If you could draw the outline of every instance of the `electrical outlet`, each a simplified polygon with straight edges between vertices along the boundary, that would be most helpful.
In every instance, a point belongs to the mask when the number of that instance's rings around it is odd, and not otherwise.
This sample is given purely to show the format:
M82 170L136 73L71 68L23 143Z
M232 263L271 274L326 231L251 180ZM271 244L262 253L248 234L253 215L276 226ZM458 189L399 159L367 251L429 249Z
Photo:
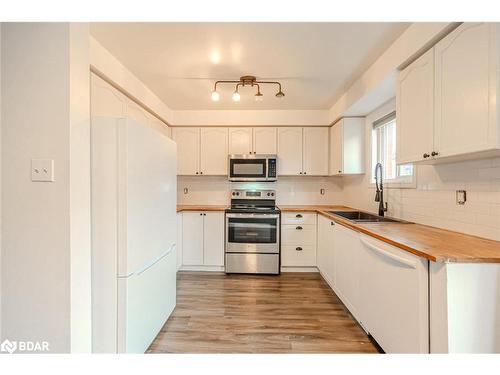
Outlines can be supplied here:
M188 194L189 191L187 187L186 186L183 190L184 194Z
M457 190L456 193L456 203L459 205L463 205L465 204L467 199L466 196L466 191L464 190Z
M31 159L31 180L35 182L54 182L54 159Z
M320 194L323 195L325 195L325 189L323 188L320 189Z

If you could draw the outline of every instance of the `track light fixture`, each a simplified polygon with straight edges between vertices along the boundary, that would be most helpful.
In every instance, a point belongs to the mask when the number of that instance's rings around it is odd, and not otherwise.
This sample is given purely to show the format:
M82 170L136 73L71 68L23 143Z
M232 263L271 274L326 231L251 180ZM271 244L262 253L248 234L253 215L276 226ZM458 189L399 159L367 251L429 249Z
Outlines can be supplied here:
M217 84L236 84L234 94L233 92L232 98L234 102L239 102L241 98L239 91L240 86L244 87L246 86L257 87L257 92L254 97L256 101L263 101L263 94L261 93L259 84L271 84L278 85L278 92L274 95L278 98L281 98L285 96L281 88L281 83L274 81L258 81L255 76L247 75L248 76L243 76L238 80L224 80L216 81L214 85L214 89L211 95L212 101L216 102L220 100L220 94L217 90Z

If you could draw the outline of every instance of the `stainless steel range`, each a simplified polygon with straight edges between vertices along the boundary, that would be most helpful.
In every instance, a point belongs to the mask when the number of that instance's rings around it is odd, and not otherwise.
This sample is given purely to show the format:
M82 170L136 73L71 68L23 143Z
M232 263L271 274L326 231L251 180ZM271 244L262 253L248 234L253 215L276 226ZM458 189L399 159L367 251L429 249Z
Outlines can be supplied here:
M225 268L225 273L276 274L280 274L280 211L276 206L276 192L272 190L231 190L231 208L225 210L226 223Z

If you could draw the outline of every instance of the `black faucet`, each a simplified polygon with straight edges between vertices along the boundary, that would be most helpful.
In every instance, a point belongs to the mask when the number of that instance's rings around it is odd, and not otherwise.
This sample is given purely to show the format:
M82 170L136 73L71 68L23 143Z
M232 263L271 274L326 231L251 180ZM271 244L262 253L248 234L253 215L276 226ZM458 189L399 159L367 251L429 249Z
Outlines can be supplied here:
M379 202L379 204L378 215L383 217L386 210L388 209L384 207L383 188L382 163L377 163L375 167L375 179L376 189L375 202Z

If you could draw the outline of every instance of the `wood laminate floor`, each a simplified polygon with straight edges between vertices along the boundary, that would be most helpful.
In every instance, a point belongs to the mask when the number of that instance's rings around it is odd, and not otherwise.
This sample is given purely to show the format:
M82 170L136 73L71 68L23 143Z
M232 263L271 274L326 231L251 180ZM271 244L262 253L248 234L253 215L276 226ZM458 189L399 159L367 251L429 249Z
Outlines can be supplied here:
M377 349L318 273L284 273L279 276L229 275L222 273L178 272L177 307L149 349L149 353L377 353Z

